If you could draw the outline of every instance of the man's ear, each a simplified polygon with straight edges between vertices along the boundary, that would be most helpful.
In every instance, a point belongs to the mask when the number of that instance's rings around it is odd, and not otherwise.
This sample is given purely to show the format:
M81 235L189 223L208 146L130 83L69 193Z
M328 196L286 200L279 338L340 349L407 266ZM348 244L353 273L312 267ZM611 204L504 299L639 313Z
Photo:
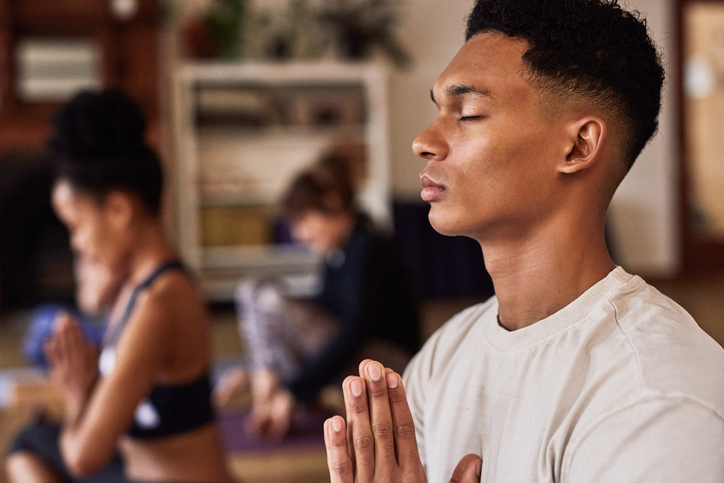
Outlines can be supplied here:
M601 118L593 116L588 116L570 124L568 128L568 137L569 143L567 147L566 156L564 160L559 167L559 172L567 174L572 174L587 169L594 165L600 156L601 151L607 135L607 127L605 122Z
M114 190L107 194L104 201L105 209L107 216L114 227L120 229L125 229L129 227L133 220L135 209L133 200L129 194L122 191Z

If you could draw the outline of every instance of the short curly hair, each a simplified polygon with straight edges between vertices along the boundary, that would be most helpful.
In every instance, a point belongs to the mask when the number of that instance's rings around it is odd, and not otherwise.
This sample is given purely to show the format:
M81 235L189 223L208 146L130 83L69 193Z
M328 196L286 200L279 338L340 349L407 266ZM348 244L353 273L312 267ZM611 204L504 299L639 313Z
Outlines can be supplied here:
M660 55L648 32L646 21L638 11L625 11L616 0L478 0L467 20L466 41L477 34L496 31L509 37L526 40L529 46L522 58L532 85L559 95L577 94L591 99L622 123L623 131L629 135L622 145L628 170L658 128L658 117L661 105L661 93L665 75Z

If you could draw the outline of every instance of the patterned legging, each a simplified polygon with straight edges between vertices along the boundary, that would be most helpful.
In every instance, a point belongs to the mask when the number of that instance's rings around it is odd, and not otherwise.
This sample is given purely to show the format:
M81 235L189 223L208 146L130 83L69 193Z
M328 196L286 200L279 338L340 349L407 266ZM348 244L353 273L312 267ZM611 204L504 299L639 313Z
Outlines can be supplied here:
M245 345L249 359L249 363L252 368L262 368L274 370L283 379L293 378L298 372L304 362L319 352L335 333L340 323L336 318L312 302L285 297L281 286L273 281L252 279L243 282L238 286L235 297L237 308L239 330Z

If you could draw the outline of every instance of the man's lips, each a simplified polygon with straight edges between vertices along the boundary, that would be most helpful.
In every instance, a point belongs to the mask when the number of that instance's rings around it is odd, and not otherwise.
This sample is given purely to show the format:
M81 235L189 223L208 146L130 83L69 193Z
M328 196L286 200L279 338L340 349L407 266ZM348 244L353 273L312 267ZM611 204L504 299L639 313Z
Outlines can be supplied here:
M445 186L441 184L434 182L428 175L424 174L420 176L420 181L423 188L421 194L421 198L425 201L429 202L433 201L439 197L445 190Z

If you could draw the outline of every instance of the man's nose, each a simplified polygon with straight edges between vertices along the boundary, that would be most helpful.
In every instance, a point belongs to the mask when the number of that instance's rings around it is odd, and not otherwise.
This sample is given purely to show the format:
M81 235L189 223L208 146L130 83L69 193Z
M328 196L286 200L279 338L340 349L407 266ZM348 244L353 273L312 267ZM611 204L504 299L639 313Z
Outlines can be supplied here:
M413 152L419 157L430 160L443 160L449 155L449 147L442 134L440 128L439 120L436 120L413 141L412 148Z

